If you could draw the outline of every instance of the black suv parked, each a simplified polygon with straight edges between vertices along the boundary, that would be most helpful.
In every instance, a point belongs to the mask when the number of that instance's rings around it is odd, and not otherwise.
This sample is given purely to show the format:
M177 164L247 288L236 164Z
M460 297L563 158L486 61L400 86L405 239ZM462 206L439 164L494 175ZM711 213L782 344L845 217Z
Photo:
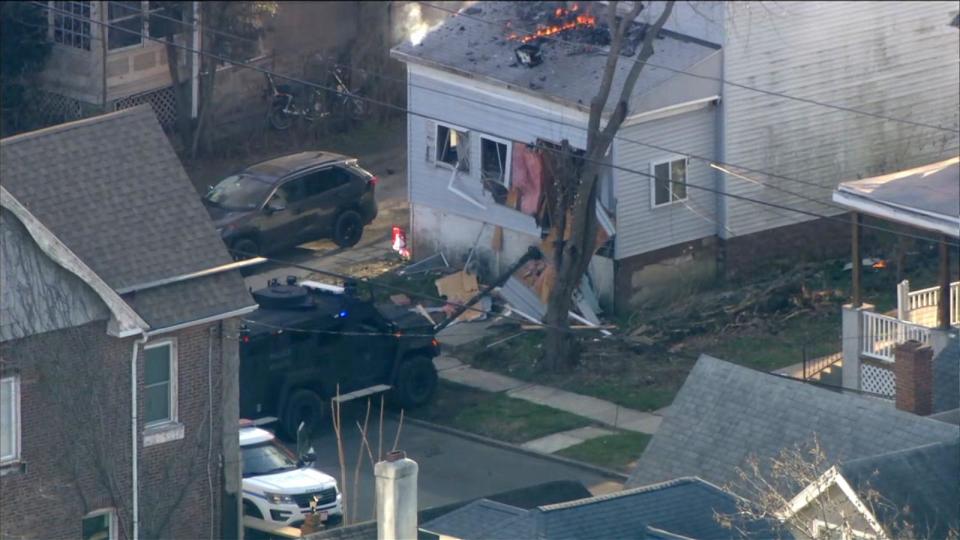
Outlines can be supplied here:
M323 237L330 237L341 247L351 247L360 240L363 230L377 215L375 196L376 176L358 166L356 159L327 152L302 152L262 162L221 180L202 199L215 225L236 259L248 258L252 254L262 254Z
M437 375L432 359L440 353L440 344L433 336L434 328L425 318L409 309L391 304L374 304L370 298L354 292L354 287L339 288L308 282L297 284L292 276L285 285L274 282L252 294L260 307L248 317L241 331L240 356L240 415L244 418L278 417L282 430L291 438L295 436L300 422L306 422L313 430L318 427L339 387L340 396L381 385L391 386L388 396L393 405L406 408L418 407L429 401L436 387Z

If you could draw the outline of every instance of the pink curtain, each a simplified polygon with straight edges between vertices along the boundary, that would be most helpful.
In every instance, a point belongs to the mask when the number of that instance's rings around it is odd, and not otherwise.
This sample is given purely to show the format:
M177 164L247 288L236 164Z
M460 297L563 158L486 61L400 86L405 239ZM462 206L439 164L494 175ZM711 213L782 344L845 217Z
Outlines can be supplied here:
M519 195L519 211L532 216L536 215L542 187L543 173L543 163L541 155L534 149L522 143L514 143L512 154L511 186Z

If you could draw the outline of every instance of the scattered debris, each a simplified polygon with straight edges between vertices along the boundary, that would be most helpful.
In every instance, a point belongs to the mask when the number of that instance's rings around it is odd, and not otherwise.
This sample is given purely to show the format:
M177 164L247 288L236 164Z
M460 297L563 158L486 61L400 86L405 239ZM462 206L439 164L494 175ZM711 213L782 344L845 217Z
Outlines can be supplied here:
M534 44L526 43L515 49L515 55L519 63L528 67L534 67L540 64L543 60L540 46Z
M481 14L483 10L480 6L471 6L464 9L462 13L469 15L477 15Z
M479 285L476 275L461 271L441 278L435 282L438 293L450 302L443 307L449 316L453 316L456 311L480 292ZM457 317L457 321L467 321L478 320L485 316L485 312L474 310L466 310Z
M405 294L396 294L389 297L392 303L399 306L406 306L411 304L411 299Z
M407 275L440 269L451 268L442 250L438 252L406 267L398 271L398 275Z

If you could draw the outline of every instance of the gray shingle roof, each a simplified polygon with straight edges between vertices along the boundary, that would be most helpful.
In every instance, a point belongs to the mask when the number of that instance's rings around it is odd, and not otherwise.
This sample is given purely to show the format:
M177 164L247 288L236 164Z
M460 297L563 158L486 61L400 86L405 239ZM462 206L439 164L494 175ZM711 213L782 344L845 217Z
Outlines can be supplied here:
M5 138L0 143L0 172L5 188L111 287L116 290L223 265L231 261L180 162L148 105ZM226 312L254 304L237 278L207 279L209 287L199 292L187 286L166 286L140 293L147 299L137 298L137 312L156 329L158 322L186 322L216 304Z
M704 355L698 361L666 414L658 432L647 447L627 485L642 485L677 477L695 475L720 486L729 486L747 496L746 490L737 488L737 470L752 455L764 462L777 455L783 448L810 443L817 436L829 462L834 462L914 447L922 444L949 441L958 436L959 427L897 410L888 402L847 393L841 393L746 368Z
M923 538L946 538L949 529L960 530L960 485L957 481L960 476L960 438L952 442L931 444L915 448L849 461L839 466L841 474L862 497L867 490L876 490L883 499L873 506L875 516L881 524L896 524L899 530L888 531L894 538L906 535L898 523L901 519L912 525L914 535Z
M933 360L934 378L934 399L933 408L934 412L944 412L960 407L960 337L954 336L949 339L948 344Z
M716 514L733 515L736 511L737 497L697 478L681 478L669 482L588 498L540 507L526 512L516 508L489 505L486 500L463 508L454 515L449 515L422 525L423 529L468 540L493 539L547 539L640 538L645 530L654 529L665 532L662 537L678 536L693 538L733 538L737 532L723 527L716 520ZM740 525L742 530L758 538L775 536L770 523L757 521ZM504 518L515 514L513 520Z

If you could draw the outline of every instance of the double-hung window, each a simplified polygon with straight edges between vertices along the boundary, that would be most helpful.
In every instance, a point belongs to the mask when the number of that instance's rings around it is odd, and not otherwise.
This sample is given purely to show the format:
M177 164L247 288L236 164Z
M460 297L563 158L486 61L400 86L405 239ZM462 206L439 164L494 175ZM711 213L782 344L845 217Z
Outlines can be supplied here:
M469 172L469 137L467 132L447 125L437 124L436 129L436 161L439 163L445 163L454 167L458 166L460 171L465 172Z
M50 19L48 19L52 28L52 39L56 43L89 51L91 42L91 1L51 1Z
M4 465L18 461L20 457L20 398L19 377L14 376L0 378L0 465Z
M106 3L108 7L108 49L113 50L140 45L143 39L142 35L144 27L143 2L139 1L120 1L112 0Z
M144 350L144 422L147 427L177 422L177 357L176 342L172 340L167 340L147 345Z
M510 145L508 141L486 136L481 136L481 176L484 181L493 181L500 184L506 188L510 188L510 161L511 157L510 152Z
M655 207L662 206L687 199L687 158L677 158L651 163L651 206Z
M82 521L82 540L115 540L117 537L117 521L115 509L106 509L93 512L84 517Z

